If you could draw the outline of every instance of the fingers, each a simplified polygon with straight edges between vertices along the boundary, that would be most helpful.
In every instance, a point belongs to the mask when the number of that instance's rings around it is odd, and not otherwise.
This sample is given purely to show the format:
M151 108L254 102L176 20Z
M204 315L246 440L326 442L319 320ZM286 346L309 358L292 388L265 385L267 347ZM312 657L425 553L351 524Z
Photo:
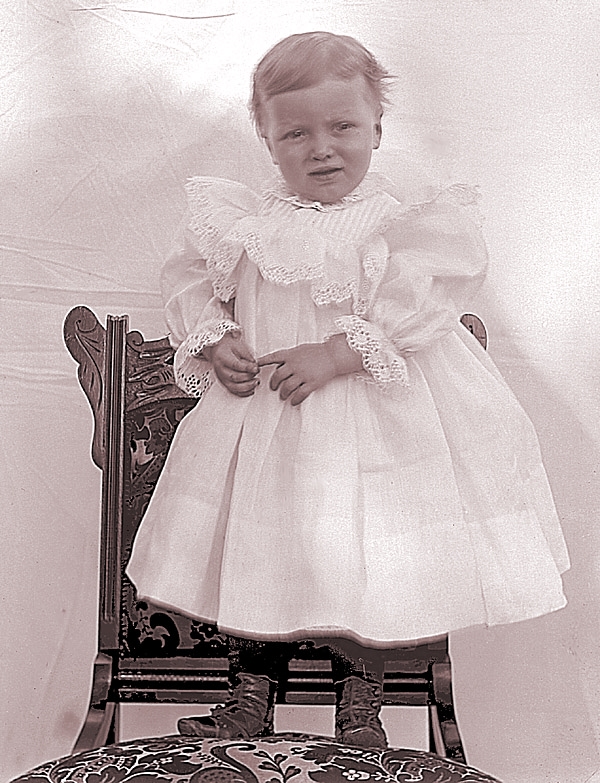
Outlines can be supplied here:
M288 400L292 406L296 406L303 402L315 389L313 385L299 381L298 377L292 376L281 382L279 386L279 396L282 401Z
M272 364L280 364L284 362L289 355L289 350L279 350L281 351L276 351L258 358L257 362L259 367L260 367Z
M259 369L255 360L237 356L234 352L228 356L223 358L222 363L225 368L231 371L244 374L256 375Z
M244 372L233 370L225 367L221 369L221 375L228 381L234 384L240 384L252 381L256 378L256 372Z
M240 397L248 397L254 393L259 383L258 375L259 367L250 349L238 333L230 333L213 347L210 358L215 374L222 385L231 393Z
M274 391L277 391L281 384L291 378L293 374L290 368L286 365L282 364L272 373L269 384L270 388ZM299 386L299 382L296 382L295 386Z
M259 384L259 380L256 378L248 381L240 382L234 382L226 378L219 378L219 379L225 388L234 395L242 397L251 396L255 391Z
M238 372L229 369L223 366L219 366L214 368L219 381L231 392L239 396L246 396L254 392L259 383L259 379L254 373Z
M233 394L240 397L247 397L253 395L256 389L259 384L258 380L247 382L248 383L226 385L227 390Z
M213 366L217 372L223 374L254 377L258 372L259 369L257 363L252 359L243 358L237 355L233 352L223 352L213 355ZM243 380L250 379L240 377L239 380Z
M259 357L257 361L259 367L276 364L277 368L273 371L269 383L270 390L279 391L279 396L282 401L288 400L295 407L305 400L315 388L302 380L302 374L297 372L294 361L290 361L290 350L281 350Z
M219 342L212 346L209 358L211 362L216 369L222 368L226 370L244 373L256 374L259 368L252 352L239 333L233 333L229 332Z
M232 339L229 344L233 353L241 359L247 360L255 364L255 358L253 353L239 332L232 333Z
M293 407L300 405L314 390L314 388L308 384L302 383L298 384L297 380L291 379L283 382L279 390L279 396L282 401L288 401Z
M272 391L279 392L279 396L282 401L288 400L292 406L299 406L316 388L311 382L307 382L306 373L302 371L302 367L297 367L298 362L293 360L294 349L279 350L262 356L255 360L242 339L231 341L231 350L219 357L218 366L216 361L212 362L220 381L230 392L238 396L249 396L254 393L259 382L257 375L260 368L270 365L277 365L270 377L269 386Z
M287 399L293 407L300 405L314 390L311 385L300 382L297 376L290 373L282 366L274 372L269 384L270 388L274 391L279 391L279 397L284 403ZM228 391L239 397L247 397L253 395L260 382L259 378L250 374L228 371L218 374L219 379Z
M290 395L289 400L290 404L295 407L299 405L312 393L312 389L306 384L302 384Z
M215 362L213 365L214 372L221 383L230 390L236 387L244 387L244 391L248 388L248 384L252 384L256 386L258 382L257 371L246 371L234 368L245 367L236 363Z
M259 366L257 362L250 351L244 343L232 345L232 352L228 363L231 369L241 372L256 374L258 372Z

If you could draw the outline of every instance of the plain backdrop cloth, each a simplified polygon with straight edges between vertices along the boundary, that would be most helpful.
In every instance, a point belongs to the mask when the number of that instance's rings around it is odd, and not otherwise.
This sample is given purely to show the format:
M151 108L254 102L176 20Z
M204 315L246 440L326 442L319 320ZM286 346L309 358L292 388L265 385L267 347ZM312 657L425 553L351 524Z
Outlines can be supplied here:
M2 585L0 764L3 780L71 749L86 712L96 645L100 476L89 456L93 420L62 339L62 322L73 305L86 304L99 315L129 313L131 326L152 338L165 334L158 276L185 207L184 182L195 173L252 183L272 172L268 156L255 136L246 111L251 68L270 45L289 33L321 29L357 36L397 77L374 166L398 181L438 180L479 183L491 266L488 283L473 306L490 331L489 351L535 423L574 564L565 581L569 607L548 617L494 629L461 632L452 639L458 715L470 762L506 780L533 783L582 783L600 768L597 740L600 735L598 648L600 526L597 472L600 448L598 401L600 177L597 129L600 13L596 0L453 0L380 0L365 2L308 0L300 4L267 0L4 0L0 12L0 262L2 451L0 577Z

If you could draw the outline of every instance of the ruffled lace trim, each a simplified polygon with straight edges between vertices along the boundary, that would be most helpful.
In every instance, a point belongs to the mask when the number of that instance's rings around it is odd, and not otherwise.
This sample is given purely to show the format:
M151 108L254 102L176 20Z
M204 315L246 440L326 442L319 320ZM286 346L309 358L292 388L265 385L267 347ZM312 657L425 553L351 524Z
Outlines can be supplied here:
M176 373L176 382L178 386L190 396L198 399L202 398L213 384L213 380L211 370L200 373L192 372L186 373L182 371Z
M387 181L383 176L375 173L368 173L354 190L336 202L326 203L305 199L291 191L282 177L278 177L262 194L266 197L272 196L299 208L312 209L322 212L330 212L342 210L348 205L364 200L369 197L374 195L382 190L383 181Z
M214 319L204 324L202 331L189 335L186 339L178 348L175 354L174 365L174 372L177 385L193 397L200 398L204 395L213 382L212 373L209 369L199 372L202 351L208 346L218 343L227 332L240 331L239 325L232 321Z
M398 201L372 230L371 236L359 252L363 275L348 275L345 280L326 278L325 255L332 263L332 268L342 268L335 256L340 255L339 241L332 237L324 238L327 247L305 247L304 256L313 259L312 263L291 262L292 257L298 257L302 236L290 248L290 253L284 253L281 247L271 253L272 257L291 257L288 266L276 263L264 253L270 244L281 239L278 232L270 225L271 216L264 212L266 198L270 197L296 207L311 208L321 212L337 211L381 193L387 193L392 184L382 175L372 173L350 194L334 204L307 201L290 192L284 180L280 179L264 192L262 199L242 184L194 177L187 182L187 190L191 216L189 225L195 245L205 258L215 295L225 303L235 297L237 285L234 272L244 251L259 270L264 279L278 285L286 285L306 281L311 281L311 296L317 306L352 300L354 314L361 316L365 314L369 299L385 271L389 251L383 235L392 224L410 214L422 211L435 202L446 202L468 208L475 223L482 226L478 210L479 193L477 189L463 184L457 184L437 188L422 201L403 204ZM221 200L215 199L214 188L224 188ZM357 253L356 248L346 248L346 252Z
M201 332L189 335L178 351L184 348L187 356L199 356L205 347L218 343L226 333L234 331L241 331L240 326L233 321L225 320L213 319L204 324Z
M319 228L301 222L302 228L286 246L279 233L255 222L268 223L270 214L243 219L227 234L227 240L244 247L250 260L257 266L263 278L277 285L288 285L300 282L311 282L311 298L318 307L351 299L354 314L364 315L371 293L379 282L387 266L388 248L383 233L395 218L399 205L392 197L384 195L379 176L372 175L370 181L343 199L343 206L377 196L381 199L355 217L358 222L371 227L362 234L350 238L338 230L338 236L330 235L329 230L319 223ZM293 202L297 197L286 195L285 183L279 184L283 190L277 197L282 201ZM282 257L287 259L287 264L279 264L274 261ZM309 258L310 263L302 262Z
M335 325L345 333L348 344L351 348L361 354L364 368L379 386L385 387L393 383L408 387L408 374L406 360L397 354L391 344L374 325L356 316L345 316L336 319Z
M231 275L235 268L244 250L243 246L235 248L225 242L221 242L215 251L206 261L206 266L209 273L213 288L214 294L222 301L226 303L236 296L237 283L231 279Z
M282 177L278 177L270 186L263 191L263 197L274 197L299 208L314 209L320 212L329 212L342 210L348 205L365 200L382 191L391 194L396 190L393 182L384 175L376 172L369 172L358 186L351 192L335 203L325 203L304 199L291 191ZM462 183L455 183L448 185L439 185L431 187L427 196L416 201L405 203L400 196L393 196L399 200L400 211L399 216L422 210L434 202L443 201L457 205L478 210L481 196L478 186L473 186Z
M236 242L227 236L231 229L244 218L259 211L262 200L248 188L240 183L197 177L187 180L186 189L190 217L188 225L195 246L205 259L212 283L215 295L225 302L230 301L236 294L236 282L230 278L245 249L241 238ZM215 191L219 194L219 198L215 198Z
M248 230L243 224L229 233L228 239L243 246L249 258L259 269L263 278L271 282L282 285L288 285L298 282L316 280L322 277L322 263L299 265L290 269L283 266L269 263L265 255L263 247L263 240L257 231Z
M299 264L290 268L274 264L266 257L260 237L255 234L248 234L243 239L248 257L258 268L264 279L277 285L289 285L300 282L311 282L311 298L318 307L334 303L340 303L349 299L353 300L353 309L357 312L364 312L365 302L360 296L358 280L356 276L348 277L345 281L328 280L326 276L324 259L312 264ZM340 255L338 247L334 247L333 243L323 252L332 260L335 255ZM387 250L379 260L381 267L385 266L387 255ZM315 247L313 255L322 257L321 248ZM351 248L346 248L348 254L357 252Z

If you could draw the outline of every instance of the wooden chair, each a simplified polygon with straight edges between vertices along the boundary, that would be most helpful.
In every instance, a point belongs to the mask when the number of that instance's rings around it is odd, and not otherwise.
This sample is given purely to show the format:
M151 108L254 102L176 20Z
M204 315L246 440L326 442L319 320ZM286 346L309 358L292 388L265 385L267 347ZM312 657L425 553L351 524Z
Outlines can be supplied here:
M161 471L176 427L196 403L174 384L173 353L167 338L147 342L139 332L128 330L128 316L108 316L105 329L87 307L75 307L66 318L64 329L66 346L79 365L78 378L95 416L91 458L103 472L102 491L98 647L88 714L73 750L81 751L118 741L119 705L124 702L221 703L227 699L229 639L214 627L138 600L124 570L137 529ZM385 665L384 704L428 705L430 749L441 755L464 761L464 753L454 713L451 669L447 636L425 645L407 645L395 651ZM331 664L322 648L309 641L290 644L289 662L281 677L276 702L291 704L334 704ZM464 315L461 322L486 346L485 327L475 315Z

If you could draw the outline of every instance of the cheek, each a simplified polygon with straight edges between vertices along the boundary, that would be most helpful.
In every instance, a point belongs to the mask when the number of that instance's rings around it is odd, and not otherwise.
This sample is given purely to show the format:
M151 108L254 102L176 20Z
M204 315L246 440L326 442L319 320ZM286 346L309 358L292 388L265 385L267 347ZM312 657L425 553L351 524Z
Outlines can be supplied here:
M286 150L279 153L279 164L281 169L293 173L300 167L301 156L297 150Z
M351 143L346 145L346 154L357 160L370 158L373 150L371 137L362 136L356 139Z
M368 168L372 155L372 149L364 145L360 145L348 152L348 158L356 167L361 169Z

